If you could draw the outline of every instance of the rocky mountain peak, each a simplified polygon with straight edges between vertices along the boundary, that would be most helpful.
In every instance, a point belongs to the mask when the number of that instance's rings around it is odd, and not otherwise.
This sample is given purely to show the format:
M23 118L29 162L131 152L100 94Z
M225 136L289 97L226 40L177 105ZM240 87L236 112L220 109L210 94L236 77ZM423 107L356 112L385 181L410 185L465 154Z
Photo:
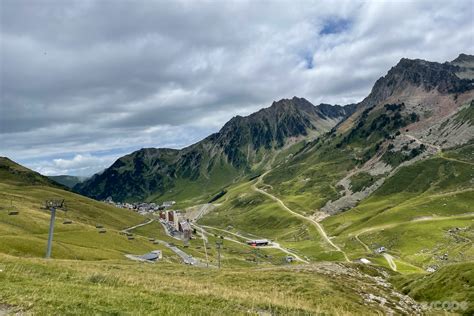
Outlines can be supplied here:
M472 55L461 53L457 58L450 62L453 64L466 63L474 63L474 55Z
M473 89L472 80L460 78L456 73L462 70L460 67L451 63L443 63L431 62L419 59L412 59L402 58L399 63L390 69L387 74L376 81L371 92L367 98L362 101L363 106L373 106L393 95L400 93L411 87L421 88L427 91L437 90L441 94L452 93L459 93ZM469 55L460 54L461 60L470 60Z

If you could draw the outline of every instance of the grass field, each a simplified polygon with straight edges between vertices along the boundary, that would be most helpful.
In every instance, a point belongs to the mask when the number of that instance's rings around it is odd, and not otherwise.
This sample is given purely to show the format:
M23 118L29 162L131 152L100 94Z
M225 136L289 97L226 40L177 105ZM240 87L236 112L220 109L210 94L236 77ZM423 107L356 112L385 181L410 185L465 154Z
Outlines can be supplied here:
M125 236L119 235L119 231L127 227L135 225L145 221L144 217L127 210L115 208L99 202L57 188L39 185L29 186L19 186L11 184L0 183L0 252L14 255L40 257L44 256L50 218L49 211L41 209L43 201L48 198L65 199L67 204L67 213L58 209L55 225L53 251L52 256L56 258L89 260L94 259L122 258L124 253L139 253L153 250L154 246L145 238L138 238L129 241ZM100 233L95 225L103 226L107 233ZM18 215L8 215L11 209L18 211ZM71 220L72 224L63 224L65 220Z
M317 144L312 146L308 145L305 152L304 151L289 162L278 165L265 177L264 182L268 185L268 189L275 195L282 199L288 207L304 214L312 214L315 210L323 206L327 201L336 199L339 195L340 190L336 185L337 181L341 179L354 165L350 152L346 152L342 150L336 151L328 145Z
M163 263L157 265L120 261L95 262L91 261L61 260L48 261L41 259L26 258L20 259L0 254L0 299L3 304L12 313L20 311L30 314L50 314L53 309L55 314L149 314L172 315L182 314L229 315L260 314L264 313L294 315L308 314L351 315L361 313L368 315L384 313L384 307L378 303L368 301L365 293L375 293L379 296L387 299L390 304L397 302L397 298L392 296L390 289L383 286L374 278L362 273L357 265L344 267L333 264L315 265L297 269L291 268L200 269ZM370 273L375 276L381 276L379 271L372 268Z
M398 275L392 277L392 282L403 294L408 294L421 302L451 302L455 301L459 303L459 307L455 312L466 315L472 315L474 311L474 286L472 282L474 279L474 262L463 263L451 264L441 268L437 273L428 275L424 274Z

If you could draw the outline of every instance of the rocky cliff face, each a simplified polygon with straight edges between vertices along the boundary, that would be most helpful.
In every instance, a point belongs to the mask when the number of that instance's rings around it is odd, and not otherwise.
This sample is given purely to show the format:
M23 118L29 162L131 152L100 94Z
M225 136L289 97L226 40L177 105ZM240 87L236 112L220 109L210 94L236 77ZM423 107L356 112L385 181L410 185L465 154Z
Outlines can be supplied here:
M442 63L431 62L418 59L413 60L409 59L401 59L399 63L390 69L387 75L377 80L369 96L362 101L363 106L373 106L392 96L402 94L409 88L418 88L428 92L434 90L442 94L457 93L462 93L472 89L474 80L468 76L458 76L458 73L465 73L469 68L473 62L474 56L462 54L458 58L451 62Z
M291 139L313 138L320 134L328 131L345 118L353 113L355 106L351 105L346 107L323 104L315 106L305 99L296 97L275 102L268 108L263 109L246 117L236 116L226 123L220 131L195 144L181 150L148 148L140 150L117 160L111 167L74 188L79 193L98 199L104 199L109 196L118 201L129 200L143 200L153 195L157 197L174 188L177 182L182 180L199 183L210 190L217 189L214 184L219 185L231 182L235 176L248 174L258 164L267 161Z
M326 104L315 106L305 99L295 97L291 99L284 99L273 103L270 108L263 109L247 117L235 117L225 124L223 128L217 133L209 137L208 140L217 144L222 149L232 165L240 167L248 163L249 158L251 163L255 162L252 158L256 152L262 149L268 150L281 148L289 138L298 137L305 137L330 130L335 125L353 112L354 107L350 106L346 108L338 105L333 106Z

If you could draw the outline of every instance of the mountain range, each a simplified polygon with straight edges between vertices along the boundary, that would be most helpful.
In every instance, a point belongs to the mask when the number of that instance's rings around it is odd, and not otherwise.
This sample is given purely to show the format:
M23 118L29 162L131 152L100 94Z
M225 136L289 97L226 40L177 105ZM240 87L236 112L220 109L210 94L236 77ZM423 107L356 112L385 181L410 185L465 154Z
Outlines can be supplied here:
M369 95L359 103L344 106L324 104L314 105L305 99L296 97L275 102L269 107L245 117L237 116L225 124L220 131L182 150L162 148L145 148L120 158L102 173L74 186L74 191L96 199L104 199L110 196L117 201L135 201L139 200L158 201L166 199L173 199L192 202L204 202L231 184L273 168L277 175L279 159L287 152L293 156L283 169L293 165L293 161L306 159L313 160L322 153L306 155L324 142L345 153L347 159L339 165L349 169L361 164L367 164L363 168L368 171L371 167L388 172L402 162L413 158L424 152L429 152L433 147L415 147L421 142L413 138L423 138L435 146L446 148L464 143L472 139L473 131L468 122L472 111L474 60L472 55L461 54L454 61L442 63L403 59L375 83ZM313 205L318 208L337 197L335 178L323 200ZM291 181L291 173L279 180ZM341 181L349 170L344 170L339 175ZM292 151L299 151L294 158ZM411 139L404 135L409 131Z
M263 170L280 150L296 142L310 140L327 132L354 112L355 105L344 106L323 104L315 106L305 99L295 97L274 102L271 106L246 117L236 116L224 125L220 131L195 144L180 150L163 148L145 148L120 158L109 168L74 187L76 192L98 199L104 199L109 196L118 201L161 199L165 196L178 198L183 186L189 188L199 196L206 196L242 177Z

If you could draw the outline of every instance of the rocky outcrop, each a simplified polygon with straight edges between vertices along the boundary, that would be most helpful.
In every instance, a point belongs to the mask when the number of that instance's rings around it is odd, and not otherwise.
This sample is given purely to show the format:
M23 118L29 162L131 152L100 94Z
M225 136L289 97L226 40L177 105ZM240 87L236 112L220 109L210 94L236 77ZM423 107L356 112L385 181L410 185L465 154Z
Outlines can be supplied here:
M460 66L460 62L471 61L473 56L463 55L451 63L442 63L433 62L417 59L409 59L403 58L396 66L392 67L386 75L377 80L369 96L361 102L363 108L374 106L393 95L397 95L411 87L429 91L436 90L443 94L452 93L462 93L474 89L473 80L468 78L461 78L455 73L462 72L463 68Z

